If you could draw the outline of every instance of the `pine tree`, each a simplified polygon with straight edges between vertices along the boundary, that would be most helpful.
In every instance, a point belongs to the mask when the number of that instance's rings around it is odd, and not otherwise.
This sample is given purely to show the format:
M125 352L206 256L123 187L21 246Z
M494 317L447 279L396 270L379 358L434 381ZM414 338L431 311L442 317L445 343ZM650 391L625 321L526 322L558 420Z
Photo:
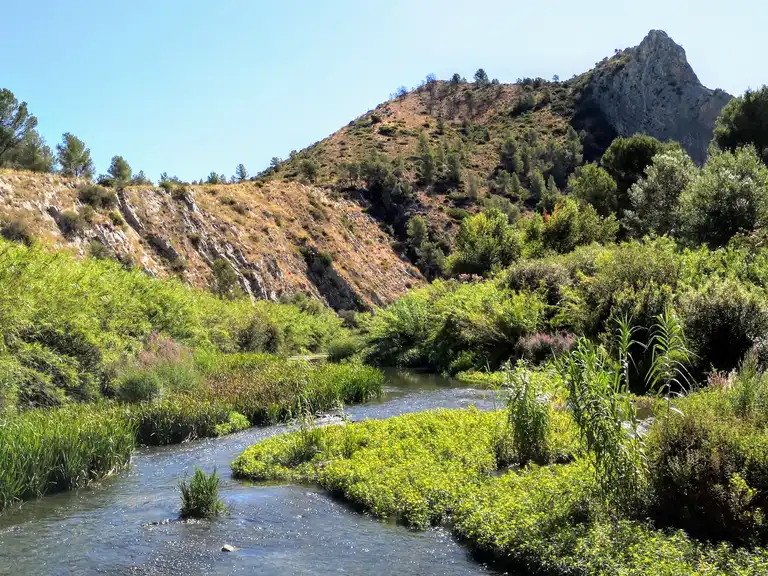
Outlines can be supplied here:
M116 184L123 184L131 180L132 174L131 168L127 161L121 156L116 155L112 157L108 173L114 180Z
M57 145L57 158L61 168L61 173L66 176L81 177L91 178L94 173L94 166L91 158L90 151L80 139L70 133L64 133L62 139L62 143Z
M236 172L235 176L238 182L242 183L246 181L248 177L248 173L244 165L241 162L236 168Z

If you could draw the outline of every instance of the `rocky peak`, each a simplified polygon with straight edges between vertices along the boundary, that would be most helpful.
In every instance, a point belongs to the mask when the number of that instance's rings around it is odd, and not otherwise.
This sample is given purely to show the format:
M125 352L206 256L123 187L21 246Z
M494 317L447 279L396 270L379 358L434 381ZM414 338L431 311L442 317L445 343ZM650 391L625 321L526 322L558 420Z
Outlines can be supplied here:
M731 96L721 90L712 90L702 85L687 60L685 50L661 30L652 30L638 46L618 53L614 57L603 62L595 69L584 96L584 103L602 115L604 121L620 136L628 136L635 133L646 133L659 139L679 141L695 161L702 163L705 159L716 118Z

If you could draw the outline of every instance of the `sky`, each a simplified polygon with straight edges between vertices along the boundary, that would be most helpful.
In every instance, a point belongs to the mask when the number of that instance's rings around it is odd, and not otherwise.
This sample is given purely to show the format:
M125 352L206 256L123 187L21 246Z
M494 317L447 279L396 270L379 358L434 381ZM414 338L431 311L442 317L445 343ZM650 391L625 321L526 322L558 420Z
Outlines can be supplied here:
M415 87L429 72L447 80L455 71L470 79L479 66L504 83L526 76L565 79L589 69L616 49L638 44L650 29L662 29L685 48L691 64L704 85L737 95L768 82L764 45L768 22L768 3L760 0L648 0L632 3L619 0L471 0L322 0L5 0L0 88L9 88L39 119L39 131L53 148L64 132L73 132L90 147L98 174L105 172L113 155L123 155L136 173L140 168L155 181L162 171L186 180L203 178L212 171L232 175L240 162L253 174L267 167L272 157L284 157L325 137L388 98L400 85Z

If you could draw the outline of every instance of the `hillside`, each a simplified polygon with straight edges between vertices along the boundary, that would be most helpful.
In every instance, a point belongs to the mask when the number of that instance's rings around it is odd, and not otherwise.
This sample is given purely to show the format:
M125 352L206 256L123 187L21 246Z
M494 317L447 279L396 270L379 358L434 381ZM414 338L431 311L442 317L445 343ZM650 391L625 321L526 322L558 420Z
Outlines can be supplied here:
M488 206L499 207L513 219L526 210L551 211L559 194L568 192L568 177L585 162L598 161L614 138L643 132L662 140L678 140L697 163L704 162L715 119L731 96L702 86L686 59L685 51L662 31L651 31L639 46L618 51L587 72L566 81L525 78L505 85L479 71L471 82L455 74L449 81L428 77L418 88L399 93L323 140L275 164L252 181L239 184L194 186L164 181L164 187L130 186L116 194L116 199L94 209L78 197L86 181L28 172L0 171L0 218L11 236L24 227L34 237L56 247L68 247L80 255L113 256L127 265L137 265L157 276L179 275L193 284L230 292L233 284L257 298L276 299L303 291L339 310L363 310L389 302L440 273L461 219ZM426 230L417 246L407 230L414 216L422 216Z
M176 273L199 287L216 285L211 266L220 258L231 264L241 289L257 298L274 299L301 291L319 297L337 310L362 309L388 302L424 281L416 269L395 255L388 238L357 204L320 189L296 183L249 183L221 186L177 186L169 192L159 187L130 187L118 193L116 205L95 210L77 197L86 181L26 172L0 172L0 212L5 223L19 223L34 238L52 247L66 247L81 255L111 256L128 265L137 265L162 278Z

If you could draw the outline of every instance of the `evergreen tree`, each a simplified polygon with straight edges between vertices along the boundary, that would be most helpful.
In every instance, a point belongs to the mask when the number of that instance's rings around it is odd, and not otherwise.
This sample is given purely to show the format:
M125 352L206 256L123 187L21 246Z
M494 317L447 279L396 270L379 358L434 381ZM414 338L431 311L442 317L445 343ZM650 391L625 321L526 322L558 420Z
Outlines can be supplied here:
M768 86L764 86L759 90L755 91L749 90L741 97L733 98L723 109L717 120L712 141L721 149L735 151L739 146L750 145L755 147L763 162L768 164Z
M425 132L422 132L419 137L418 152L417 150L419 166L418 165L419 180L422 185L429 186L435 182L437 174L437 162L433 151Z
M57 156L60 167L61 173L66 176L91 178L94 173L94 166L91 158L90 151L80 139L70 133L64 133L62 139L62 143L57 145Z
M130 166L122 156L116 155L112 157L108 173L117 185L126 183L131 180L132 175L132 171Z
M487 74L482 67L475 72L474 79L476 85L480 87L486 87L489 83L489 79Z
M29 114L26 101L20 103L9 89L1 89L0 94L0 163L4 161L4 156L23 142L30 131L34 130L37 125L37 120L34 116Z
M546 192L546 183L540 171L536 170L529 174L530 185L529 190L531 199L538 202Z
M248 177L248 173L244 165L241 162L236 168L236 172L235 176L238 182L242 183L246 181Z
M608 172L596 164L590 163L579 168L571 177L568 185L572 194L584 203L592 205L599 215L606 216L616 212L620 208L616 183Z

